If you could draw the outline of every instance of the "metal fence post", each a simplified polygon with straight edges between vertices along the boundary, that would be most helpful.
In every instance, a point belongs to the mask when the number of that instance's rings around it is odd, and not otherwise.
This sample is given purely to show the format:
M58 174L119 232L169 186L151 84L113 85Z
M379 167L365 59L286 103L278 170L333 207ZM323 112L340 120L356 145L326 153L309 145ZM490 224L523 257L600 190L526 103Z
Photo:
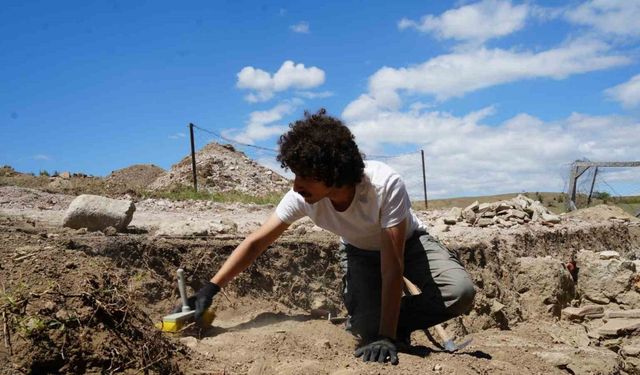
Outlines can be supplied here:
M197 193L197 179L196 168L195 153L194 138L194 134L193 129L194 125L191 123L189 123L190 135L191 151L192 167L193 179L194 189Z
M426 183L425 161L424 156L424 150L421 150L422 165L423 181L424 196L425 204L425 209L428 209L427 190Z

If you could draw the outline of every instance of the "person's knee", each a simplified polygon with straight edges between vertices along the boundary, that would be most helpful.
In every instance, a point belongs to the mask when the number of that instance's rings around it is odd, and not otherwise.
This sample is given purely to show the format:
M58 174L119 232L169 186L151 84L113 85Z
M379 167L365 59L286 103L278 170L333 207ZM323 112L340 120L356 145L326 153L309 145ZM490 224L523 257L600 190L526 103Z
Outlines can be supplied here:
M469 277L459 278L452 289L452 302L447 309L452 315L457 316L469 312L473 306L473 304L476 292L473 284Z
M379 329L379 325L380 317L378 312L373 311L366 313L358 313L350 317L349 321L350 331L355 334L366 340L370 339L377 336Z

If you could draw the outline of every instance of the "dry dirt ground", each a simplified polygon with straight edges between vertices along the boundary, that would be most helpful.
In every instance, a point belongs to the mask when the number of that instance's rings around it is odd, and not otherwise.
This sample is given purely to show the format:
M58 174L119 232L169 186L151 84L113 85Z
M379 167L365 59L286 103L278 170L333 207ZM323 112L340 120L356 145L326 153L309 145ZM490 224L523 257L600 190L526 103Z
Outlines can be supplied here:
M294 226L253 265L216 297L217 315L212 327L201 333L189 329L177 335L160 333L153 325L178 302L174 272L179 266L186 270L190 292L199 288L202 279L209 278L247 233L256 228L274 208L270 206L153 200L139 201L128 232L113 235L61 228L62 217L73 196L7 186L0 188L0 307L3 341L0 345L0 374L35 373L284 374L610 374L637 373L635 359L621 354L621 348L635 343L633 334L607 341L589 334L592 322L575 323L559 319L557 307L562 301L539 301L540 306L530 304L535 298L517 290L520 257L551 258L565 263L581 250L616 250L627 260L640 258L640 223L604 206L565 216L556 226L526 225L507 229L452 226L449 231L433 233L459 254L473 278L478 292L473 311L447 323L447 328L458 340L464 337L474 338L472 344L457 354L444 353L421 332L413 333L411 348L400 354L400 365L365 364L351 355L357 343L338 320L310 313L314 307L324 307L334 317L345 316L340 297L341 275L337 262L337 238L304 221ZM219 220L236 223L238 229L213 236L179 237L155 236L155 231L162 221ZM445 212L433 211L418 213L426 223L435 223ZM571 304L580 305L579 295Z

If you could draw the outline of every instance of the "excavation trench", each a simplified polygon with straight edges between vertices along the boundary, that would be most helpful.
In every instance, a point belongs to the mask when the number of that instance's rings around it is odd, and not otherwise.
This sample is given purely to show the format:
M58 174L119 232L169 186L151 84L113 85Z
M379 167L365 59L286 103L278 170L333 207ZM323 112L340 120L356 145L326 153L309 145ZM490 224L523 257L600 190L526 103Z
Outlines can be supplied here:
M209 362L207 369L241 373L250 371L262 360L265 367L286 374L288 360L270 361L264 358L270 354L287 358L281 351L242 354L251 361L227 363L233 358L215 351L216 345L240 349L230 342L247 340L244 347L251 347L250 340L262 340L248 334L246 329L271 324L279 327L287 321L311 321L310 310L320 306L335 316L345 316L341 295L342 276L337 257L337 239L322 233L305 236L287 235L276 242L251 267L236 278L216 300L221 323L227 321L226 328L205 333L208 357L200 350L188 350L176 337L158 332L153 325L179 301L174 271L180 267L185 270L190 293L197 290L203 280L209 279L239 243L242 238L152 238L145 234L131 234L112 236L32 229L22 221L5 219L2 223L3 251L7 260L0 269L4 285L2 302L5 328L11 336L10 345L0 349L0 360L12 366L2 370L6 373L81 372L100 371L105 372L180 373L195 363ZM467 315L449 322L449 330L458 336L492 329L511 330L521 323L553 321L559 316L559 307L565 307L578 297L577 284L573 285L573 295L542 303L561 306L539 310L518 291L524 258L549 258L563 264L582 250L595 251L614 250L631 261L640 255L639 227L622 223L606 222L574 228L563 227L466 237L443 236L443 241L460 256L473 278L478 292L474 309ZM310 350L320 367L342 366L350 359L341 357L333 363L326 351L336 352L349 351L353 343L342 336L341 327L318 321L305 323L305 329L319 337L327 331L347 343L337 344L328 339ZM285 326L269 333L269 347L296 348L295 355L304 357L309 343ZM293 367L290 373L316 368L310 364ZM19 243L22 254L8 243ZM37 251L37 256L23 257ZM264 319L269 312L272 319Z

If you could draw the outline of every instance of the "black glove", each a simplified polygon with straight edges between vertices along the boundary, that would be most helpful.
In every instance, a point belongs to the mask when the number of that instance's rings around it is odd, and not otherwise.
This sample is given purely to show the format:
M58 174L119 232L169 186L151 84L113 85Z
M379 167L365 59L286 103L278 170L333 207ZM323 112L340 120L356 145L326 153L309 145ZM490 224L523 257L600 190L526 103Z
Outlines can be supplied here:
M195 319L197 323L200 323L203 315L206 310L211 306L213 297L222 289L218 285L209 281L205 281L203 285L196 294L192 296L187 299L187 303L191 310L195 310ZM180 304L174 308L173 313L177 313L182 312L182 305Z
M378 339L355 350L354 355L358 357L362 356L362 358L365 362L372 361L376 361L383 363L388 359L391 364L396 365L399 363L397 347L391 338L380 336Z
M213 297L222 289L216 284L209 281L206 281L202 287L198 291L195 296L195 318L196 322L200 323L203 315L206 310L211 306ZM191 306L191 301L189 301L189 305Z

